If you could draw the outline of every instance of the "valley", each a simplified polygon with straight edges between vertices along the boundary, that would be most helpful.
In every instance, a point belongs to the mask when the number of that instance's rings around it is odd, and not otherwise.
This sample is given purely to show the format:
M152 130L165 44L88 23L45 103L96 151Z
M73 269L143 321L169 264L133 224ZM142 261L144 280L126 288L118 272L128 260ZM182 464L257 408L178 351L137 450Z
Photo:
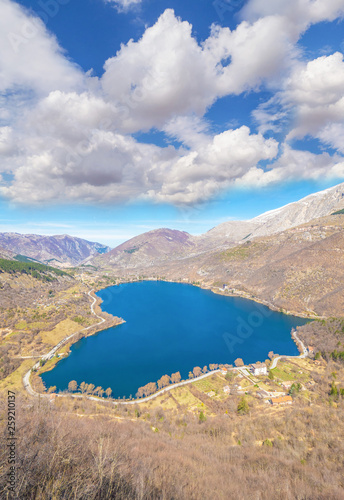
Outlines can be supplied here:
M323 203L320 216L305 220L296 215L283 230L277 231L271 218L269 229L249 228L253 234L245 234L249 226L236 230L236 236L214 237L221 229L213 229L211 237L192 237L186 233L165 229L142 235L100 255L95 253L80 261L77 267L54 268L35 261L32 252L25 260L7 249L1 251L0 257L5 260L0 275L0 389L3 395L9 390L15 392L21 414L21 423L40 422L40 432L47 433L46 444L39 451L33 434L19 434L19 443L40 456L41 472L35 459L28 465L25 458L20 473L27 470L20 487L23 499L38 475L59 474L65 484L70 482L69 471L61 469L61 462L50 465L51 453L62 453L66 460L74 462L73 470L83 477L80 442L94 454L100 453L98 445L110 436L106 446L127 465L116 467L116 482L123 491L123 498L130 498L130 488L140 488L132 477L144 478L143 498L160 498L154 491L164 491L167 498L198 498L216 488L220 499L227 493L250 498L254 493L253 483L266 484L264 500L273 492L274 498L285 498L281 484L291 485L294 497L301 492L304 497L340 499L342 494L344 384L343 265L344 239L344 214L331 215L342 205L335 197L344 190L341 184L333 201ZM253 375L250 369L225 363L206 366L195 366L186 385L174 388L148 401L138 399L126 405L112 398L111 390L104 396L105 387L96 387L91 378L59 395L54 387L44 387L40 374L54 368L78 340L121 323L123 319L103 311L99 298L93 310L93 290L97 291L127 283L158 280L194 285L221 295L247 298L275 310L309 319L309 323L297 327L297 334L307 349L307 357L287 358L283 352L273 353L262 363L267 367L267 375ZM30 384L39 397L30 395L24 388L23 377L30 374ZM199 478L198 470L208 475L210 481L190 481L190 474ZM101 475L111 484L111 469L105 464ZM60 342L69 337L49 360L44 357ZM228 466L239 481L227 481L225 472ZM68 256L69 262L80 260L79 249ZM42 493L50 489L49 480L43 479L41 485ZM89 468L96 484L100 477L90 463ZM51 440L51 432L59 435L60 444ZM161 460L167 465L163 476L159 464ZM316 468L321 456L323 470ZM207 378L197 379L206 369ZM83 484L77 479L79 491L83 491ZM331 475L331 483L323 477Z

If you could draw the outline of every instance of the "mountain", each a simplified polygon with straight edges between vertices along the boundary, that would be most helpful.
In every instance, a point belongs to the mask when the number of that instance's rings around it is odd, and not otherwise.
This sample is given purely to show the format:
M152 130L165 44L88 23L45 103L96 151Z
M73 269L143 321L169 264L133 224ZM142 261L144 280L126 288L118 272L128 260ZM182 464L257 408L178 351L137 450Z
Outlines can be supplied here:
M257 237L253 240L244 240L241 244L223 249L216 249L194 256L162 261L153 266L128 269L115 269L118 276L136 275L160 276L167 280L197 283L205 287L220 289L227 293L260 300L278 309L282 309L298 314L343 316L344 305L344 214L315 219L306 224L292 228L269 236Z
M4 249L5 248L0 248L0 257L1 259L5 259L10 260L14 258L14 253Z
M24 235L16 233L0 233L0 247L3 252L11 254L7 258L14 258L18 260L26 260L27 258L58 267L69 267L81 264L94 255L108 252L110 248L101 244L66 235L49 236L45 236L29 234Z
M273 235L256 238L225 250L211 252L188 260L181 267L179 262L174 262L157 270L160 275L172 278L183 277L207 286L225 288L233 293L266 301L276 307L297 313L342 316L344 308L344 215L324 217Z
M221 224L206 233L203 237L206 246L213 242L218 241L219 244L235 242L239 243L243 239L252 239L258 236L264 236L274 234L306 223L314 219L324 217L336 211L344 208L344 182L331 188L310 195L296 202L291 203L280 208L267 212L248 221L230 221Z
M107 254L93 259L94 262L101 263L115 267L137 267L150 265L168 259L177 259L184 255L190 255L197 247L196 242L196 238L185 232L168 229L158 229L140 235L131 239L112 250Z
M247 241L251 241L257 237L273 235L285 230L307 223L314 219L326 216L344 208L344 182L336 186L306 197L298 201L265 213L248 221L229 221L219 225L200 236L194 236L187 233L169 229L159 229L145 233L133 238L112 250L105 255L91 259L95 265L108 266L121 269L133 269L152 266L173 260L178 260L199 255L216 250L225 249Z

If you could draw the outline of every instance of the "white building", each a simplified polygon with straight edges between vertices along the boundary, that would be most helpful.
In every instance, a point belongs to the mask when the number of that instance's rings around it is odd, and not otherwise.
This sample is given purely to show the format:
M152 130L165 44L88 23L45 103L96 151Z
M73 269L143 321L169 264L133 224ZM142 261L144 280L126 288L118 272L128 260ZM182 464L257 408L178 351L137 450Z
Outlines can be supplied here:
M268 375L268 373L267 368L265 364L251 364L250 367L252 373L256 376L264 375Z

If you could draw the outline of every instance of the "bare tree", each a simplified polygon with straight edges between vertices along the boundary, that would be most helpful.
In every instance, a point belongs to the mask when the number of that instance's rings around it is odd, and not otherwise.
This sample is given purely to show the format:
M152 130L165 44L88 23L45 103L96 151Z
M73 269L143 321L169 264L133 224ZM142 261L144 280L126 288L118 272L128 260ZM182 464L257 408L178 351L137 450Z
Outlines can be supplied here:
M242 359L241 358L237 358L234 363L236 367L239 367L244 366L244 363Z
M99 386L95 388L94 393L101 397L103 396L104 392L103 388L100 386Z
M74 392L76 391L78 386L76 381L74 380L73 380L69 382L68 387L68 391L70 392Z
M88 394L92 394L95 388L95 385L93 384L88 384L86 390L86 391Z
M179 371L177 372L172 374L171 377L171 381L174 385L174 383L179 383L181 380L181 375Z
M158 382L158 388L160 389L164 387L168 386L171 380L169 376L167 375L165 375L160 378Z
M200 376L202 373L202 369L198 366L197 366L193 368L193 375L196 377Z

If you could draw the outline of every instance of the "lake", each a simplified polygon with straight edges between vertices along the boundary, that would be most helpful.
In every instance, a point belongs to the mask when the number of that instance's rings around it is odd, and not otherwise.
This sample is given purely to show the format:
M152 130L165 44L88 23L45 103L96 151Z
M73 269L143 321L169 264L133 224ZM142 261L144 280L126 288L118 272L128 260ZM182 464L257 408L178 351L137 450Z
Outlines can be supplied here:
M179 371L183 378L188 378L188 373L196 366L202 367L214 363L233 364L235 359L242 358L246 364L267 359L269 351L286 355L298 355L297 347L291 337L292 328L307 323L306 319L282 314L247 299L224 296L190 285L157 281L147 281L119 285L99 291L97 295L103 300L102 310L123 318L126 323L81 340L72 346L70 356L60 361L53 370L41 376L47 388L56 385L58 390L65 390L71 380L82 381L106 388L111 387L113 392L112 397L134 397L138 388L150 382L155 382L163 375Z

